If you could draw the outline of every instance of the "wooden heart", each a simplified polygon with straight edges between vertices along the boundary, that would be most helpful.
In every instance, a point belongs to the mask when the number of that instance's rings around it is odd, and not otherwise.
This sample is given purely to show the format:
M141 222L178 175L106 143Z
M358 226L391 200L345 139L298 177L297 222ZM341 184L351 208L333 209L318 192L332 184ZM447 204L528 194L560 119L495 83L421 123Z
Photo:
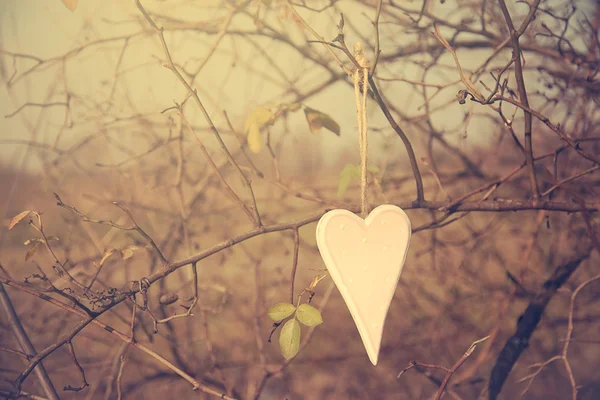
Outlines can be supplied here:
M318 247L329 273L339 290L355 322L371 362L376 366L378 358L385 320L392 299L407 255L411 234L411 223L405 212L399 207L392 205L381 205L373 210L364 220L348 210L338 209L327 212L318 223L316 233Z

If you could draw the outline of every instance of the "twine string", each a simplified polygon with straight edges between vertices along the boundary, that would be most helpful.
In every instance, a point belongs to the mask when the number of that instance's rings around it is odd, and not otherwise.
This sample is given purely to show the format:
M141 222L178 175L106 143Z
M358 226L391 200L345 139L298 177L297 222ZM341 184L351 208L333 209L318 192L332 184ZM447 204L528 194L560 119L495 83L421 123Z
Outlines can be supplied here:
M356 43L354 49L356 59L362 68L357 68L354 72L353 76L354 80L355 98L357 110L357 117L361 166L361 216L365 219L369 211L368 198L368 165L367 153L368 149L367 126L367 99L368 85L369 63L365 56L360 43Z

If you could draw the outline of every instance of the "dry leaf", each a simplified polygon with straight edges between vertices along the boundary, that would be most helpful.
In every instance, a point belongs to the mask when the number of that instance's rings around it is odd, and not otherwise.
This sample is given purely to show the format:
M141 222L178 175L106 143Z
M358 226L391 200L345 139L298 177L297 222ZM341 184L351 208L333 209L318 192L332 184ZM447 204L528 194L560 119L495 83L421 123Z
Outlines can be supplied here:
M26 210L13 217L13 218L10 222L8 228L10 230L16 225L23 219L31 212L30 210Z
M116 249L110 249L106 251L105 252L100 262L98 268L102 267L105 262L110 256L116 252Z
M76 8L79 0L62 0L63 4L71 11L75 11Z
M134 245L129 245L127 246L121 250L121 256L123 260L126 260L132 257L133 256L133 252L139 248L138 246Z
M41 242L35 242L34 244L29 250L26 254L25 259L25 261L29 260L36 252L39 244Z
M319 133L321 128L324 127L339 136L340 136L340 126L328 115L319 111L306 107L304 110L307 121L308 122L310 131L314 134Z
M327 272L326 274L322 275L316 275L313 279L309 286L308 290L312 292L314 292L315 289L319 282L328 276Z

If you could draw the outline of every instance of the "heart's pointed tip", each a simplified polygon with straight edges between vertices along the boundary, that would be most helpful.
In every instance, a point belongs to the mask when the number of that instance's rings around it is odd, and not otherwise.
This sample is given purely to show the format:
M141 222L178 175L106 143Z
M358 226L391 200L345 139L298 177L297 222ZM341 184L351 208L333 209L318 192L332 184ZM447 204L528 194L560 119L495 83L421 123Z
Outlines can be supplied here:
M378 362L378 358L377 356L373 357L369 356L370 362L375 366L376 366Z
M376 351L373 349L366 348L368 357L371 363L375 366L377 365L378 359L379 351Z

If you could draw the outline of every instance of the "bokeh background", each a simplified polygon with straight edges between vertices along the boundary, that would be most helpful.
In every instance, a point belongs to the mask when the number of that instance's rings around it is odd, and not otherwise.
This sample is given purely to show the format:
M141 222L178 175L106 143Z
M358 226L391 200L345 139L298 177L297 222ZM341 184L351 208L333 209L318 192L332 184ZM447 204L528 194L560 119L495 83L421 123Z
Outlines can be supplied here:
M515 331L517 320L557 267L582 254L590 255L554 295L530 341L502 389L501 399L567 399L573 396L572 376L582 399L598 398L597 368L600 360L599 283L592 280L571 303L574 290L598 274L598 252L592 247L597 218L599 133L598 86L600 6L594 2L541 1L534 21L521 38L530 107L568 134L590 158L582 157L538 117L533 124L536 171L544 199L573 205L575 196L597 208L587 213L533 209L511 212L439 210L433 207L412 207L407 211L415 229L409 255L386 322L379 365L371 366L346 305L328 277L319 283L311 302L322 311L324 323L312 330L303 327L301 339L310 338L289 365L282 357L266 311L271 305L289 300L295 250L294 228L299 232L295 295L325 270L314 239L317 218L330 208L355 208L360 204L358 179L353 176L347 191L338 192L344 166L360 162L353 83L309 32L289 8L287 1L149 0L142 3L163 33L175 66L194 89L240 170L230 164L202 113L166 64L159 38L132 1L80 1L73 13L59 0L7 0L0 3L0 263L12 281L46 288L48 284L32 276L43 272L55 287L85 299L85 293L54 271L55 257L42 245L26 256L40 233L23 221L9 231L11 218L25 210L40 212L49 245L71 275L97 293L123 289L162 268L156 253L140 233L87 221L56 203L55 194L89 218L130 226L131 220L113 201L126 208L171 263L227 243L197 264L199 300L194 315L160 324L155 335L150 314L137 310L136 339L200 381L237 399L425 399L434 396L446 372L418 367L396 377L412 361L451 368L475 340L488 336L454 374L443 398L462 399L486 398L490 374L502 347ZM379 23L381 54L374 78L390 111L412 141L428 200L447 205L476 189L468 204L531 199L532 192L523 162L523 111L506 102L460 104L455 95L464 87L452 54L432 35L434 24L456 50L460 64L486 98L495 87L494 77L513 57L506 23L497 2L474 0L384 1ZM210 398L154 359L91 324L71 341L89 386L75 393L61 388L81 385L81 373L64 345L43 361L61 398L96 399ZM370 204L411 205L417 194L406 149L374 100L368 99ZM329 42L337 35L341 12L345 18L345 41L350 49L359 41L372 61L375 47L373 24L378 1L314 1L292 2L304 21ZM5 287L37 352L73 329L81 318L14 287ZM147 303L157 319L182 311L194 294L192 269L186 265L150 286ZM0 312L0 375L3 394L26 367L28 361L4 349L19 349L4 312ZM301 109L279 114L273 124L261 130L261 151L248 149L244 124L260 106L274 109L301 103ZM252 197L239 172L249 179L264 226L289 226L227 244L255 229L240 202L252 211ZM129 332L133 303L125 300L97 318L122 332ZM303 111L306 106L326 114L340 125L340 136L326 130L312 134ZM504 71L502 95L519 102L513 66ZM538 371L539 364L563 353L569 328L572 339L567 348L571 375L557 359ZM516 26L526 17L528 6L508 1ZM22 390L43 396L33 374L25 382ZM165 306L158 299L176 293L180 300ZM336 49L347 68L352 63ZM224 180L240 200L228 194ZM181 103L185 121L174 107ZM205 156L209 155L222 179Z

